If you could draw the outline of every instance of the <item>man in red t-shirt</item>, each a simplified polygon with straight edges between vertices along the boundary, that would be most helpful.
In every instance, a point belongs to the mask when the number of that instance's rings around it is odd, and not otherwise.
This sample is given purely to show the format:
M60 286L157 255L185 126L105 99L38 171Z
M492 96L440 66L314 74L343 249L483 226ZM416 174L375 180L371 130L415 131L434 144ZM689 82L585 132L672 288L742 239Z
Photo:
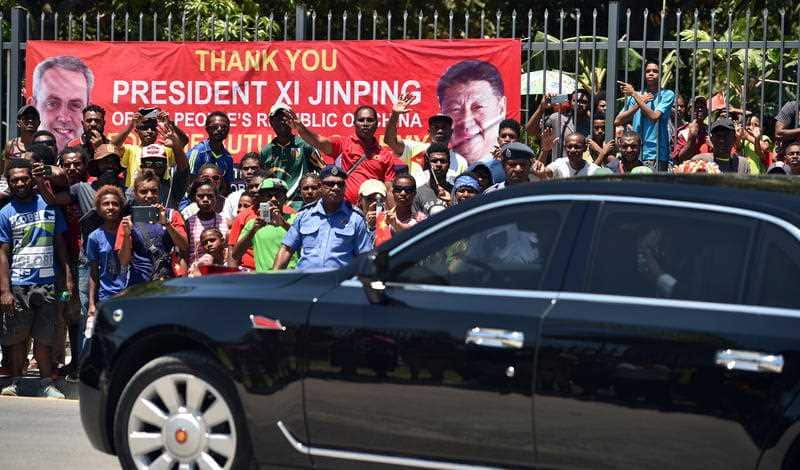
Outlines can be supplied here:
M387 187L387 193L391 195L391 182L395 176L393 151L387 147L382 147L375 136L378 125L377 114L376 110L370 106L360 106L354 113L354 123L355 133L345 137L325 137L317 134L305 127L293 111L288 112L288 122L290 126L297 130L300 137L325 154L325 162L329 164L335 164L347 172L345 192L345 199L355 205L359 200L358 191L361 184L368 179L376 179L385 183Z
M698 154L707 153L711 153L711 147L709 144L709 137L708 126L704 123L709 113L706 98L702 96L697 96L694 100L692 108L692 120L688 123L678 128L676 132L676 137L672 152L672 157L675 163L677 164L690 159Z

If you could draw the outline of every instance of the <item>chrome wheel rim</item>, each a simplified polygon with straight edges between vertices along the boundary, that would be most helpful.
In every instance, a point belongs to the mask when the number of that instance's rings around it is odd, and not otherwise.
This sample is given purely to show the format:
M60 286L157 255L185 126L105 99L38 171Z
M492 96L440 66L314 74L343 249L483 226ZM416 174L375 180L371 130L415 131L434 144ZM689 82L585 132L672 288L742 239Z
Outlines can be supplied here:
M130 414L127 436L131 456L138 469L159 470L221 470L230 469L234 460L237 441L234 419L230 408L220 393L210 384L194 375L186 374L171 374L159 378L147 386L137 397Z

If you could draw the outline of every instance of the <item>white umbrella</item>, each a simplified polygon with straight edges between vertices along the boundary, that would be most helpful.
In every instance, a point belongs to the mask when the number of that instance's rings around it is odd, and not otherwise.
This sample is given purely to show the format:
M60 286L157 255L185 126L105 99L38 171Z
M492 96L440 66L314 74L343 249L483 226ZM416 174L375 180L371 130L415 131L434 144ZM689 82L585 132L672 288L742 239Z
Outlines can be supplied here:
M568 94L574 92L576 88L576 81L570 74L556 70L548 70L545 76L544 70L540 70L521 74L521 95L541 95L546 92L559 94L559 75L561 75L561 94ZM527 86L530 79L530 88Z

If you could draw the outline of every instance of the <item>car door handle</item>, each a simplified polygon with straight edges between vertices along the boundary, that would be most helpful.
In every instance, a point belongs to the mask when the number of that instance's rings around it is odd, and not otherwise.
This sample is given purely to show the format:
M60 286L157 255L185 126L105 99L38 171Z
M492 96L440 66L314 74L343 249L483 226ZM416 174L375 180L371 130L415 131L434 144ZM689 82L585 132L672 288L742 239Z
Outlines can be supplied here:
M782 373L784 362L783 356L758 352L744 351L728 349L716 352L716 364L730 370L734 369L753 372L776 373Z
M497 348L522 349L524 342L524 333L517 331L510 331L501 329L477 327L477 326L467 331L465 344L473 344L477 346L481 346Z

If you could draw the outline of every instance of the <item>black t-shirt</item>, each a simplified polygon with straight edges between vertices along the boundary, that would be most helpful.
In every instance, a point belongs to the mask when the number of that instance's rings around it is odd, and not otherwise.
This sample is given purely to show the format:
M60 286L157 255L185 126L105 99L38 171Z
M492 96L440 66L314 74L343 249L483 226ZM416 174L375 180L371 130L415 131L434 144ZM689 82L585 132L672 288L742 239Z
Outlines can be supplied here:
M786 129L795 129L799 126L797 120L798 114L798 101L788 101L781 109L776 116L776 121L784 124ZM782 154L786 144L780 140L776 144L776 152Z

